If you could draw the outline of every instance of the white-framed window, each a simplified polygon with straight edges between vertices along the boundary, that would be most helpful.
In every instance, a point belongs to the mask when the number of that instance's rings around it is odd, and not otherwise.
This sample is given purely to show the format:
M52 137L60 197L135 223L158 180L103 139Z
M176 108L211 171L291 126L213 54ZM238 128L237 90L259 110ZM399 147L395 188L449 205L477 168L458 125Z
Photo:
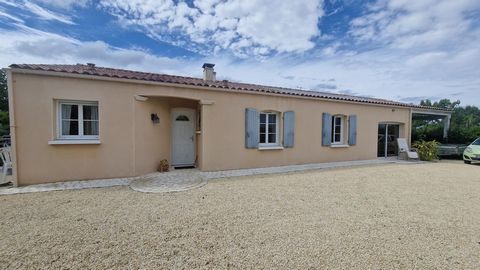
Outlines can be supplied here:
M333 116L332 116L331 141L332 144L343 144L343 139L344 135L343 130L344 132L344 116L340 115L335 115Z
M260 112L259 131L259 146L279 146L279 117L278 113L272 112Z
M98 102L78 101L57 101L57 133L58 139L93 139L95 140L99 138L99 111Z

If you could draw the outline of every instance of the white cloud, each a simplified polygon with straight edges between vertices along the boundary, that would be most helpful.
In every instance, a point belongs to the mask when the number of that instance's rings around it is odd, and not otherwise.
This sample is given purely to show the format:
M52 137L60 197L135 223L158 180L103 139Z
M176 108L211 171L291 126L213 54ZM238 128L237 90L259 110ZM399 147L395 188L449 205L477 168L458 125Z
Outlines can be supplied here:
M112 47L101 41L85 42L51 33L41 31L23 26L18 26L22 29L19 31L0 30L0 40L6 41L0 44L0 66L5 67L13 63L25 63L68 64L94 62L101 66L150 71L162 73L176 73L180 72L186 74L185 69L191 66L184 64L182 59L155 56L141 50L135 49L124 49ZM196 65L200 66L200 62Z
M392 90L402 85L396 98L415 97L420 93L424 96L433 96L452 97L455 90L451 85L462 85L462 100L467 103L480 104L480 97L476 96L472 84L479 83L480 71L475 67L480 60L480 32L478 28L478 17L471 15L480 13L480 2L476 0L460 0L456 1L444 0L379 0L370 6L364 15L351 21L349 34L353 37L358 45L373 47L373 50L362 54L372 56L371 60L364 59L363 63L371 68L377 66L382 75L377 78L385 78L385 89ZM369 87L374 90L375 86Z
M30 2L25 2L23 6L27 10L37 15L40 19L44 20L48 20L57 21L67 24L74 24L74 22L67 16L59 14L41 7L40 6Z
M460 0L456 1L444 0L425 0L421 1L413 0L379 0L374 4L364 16L352 20L350 24L351 27L350 34L360 42L380 42L394 48L405 49L419 48L426 49L436 48L447 44L457 43L457 39L468 35L474 19L468 16L468 12L480 8L480 2L477 0Z
M421 54L410 58L384 50L372 51L357 54L337 53L335 58L322 59L314 58L300 61L287 57L266 58L261 61L252 59L239 62L233 58L223 55L199 59L181 59L156 56L140 49L122 49L113 47L101 41L85 42L51 33L44 32L19 25L20 29L15 31L0 30L0 55L0 66L5 67L13 63L41 63L68 64L93 62L100 66L112 67L178 75L201 77L201 63L206 62L216 63L217 78L244 82L286 87L323 90L406 101L417 101L418 97L442 97L462 100L462 104L473 104L480 105L478 90L480 83L480 72L477 67L480 60L480 52L476 50L462 50L455 54L441 51ZM439 62L443 64L436 68Z
M2 16L5 20L6 19L17 22L18 23L24 23L24 21L20 18L6 13L1 10L0 11L0 20L2 20Z
M35 0L36 2L48 5L49 6L65 9L69 9L76 6L82 7L86 7L91 1L92 0Z
M57 21L63 23L72 25L75 24L71 18L71 17L58 13L42 7L30 1L17 1L5 0L0 2L0 4L7 6L18 8L28 12L36 16L39 20L53 21ZM3 14L2 10L0 10L0 16L3 17L8 18L17 22L18 23L24 23L24 21L17 16L9 14Z
M100 66L105 66L162 73L200 77L202 62L216 62L217 78L244 82L307 89L317 89L406 101L416 101L422 97L435 97L461 99L463 104L480 105L478 90L480 83L480 48L480 28L473 26L471 12L476 9L463 0L452 14L447 15L439 11L423 11L422 6L406 6L405 1L388 0L374 4L365 15L351 22L351 33L355 40L363 46L376 45L375 49L359 52L346 50L355 50L344 40L325 39L324 47L319 44L307 54L303 54L316 30L309 35L300 34L289 39L286 33L284 39L278 39L283 33L273 31L270 37L261 36L269 27L283 27L284 22L267 26L262 25L266 11L260 6L264 1L245 2L208 0L194 1L195 6L177 5L169 1L132 0L127 3L121 1L109 4L108 10L116 13L126 26L141 26L152 30L151 35L163 40L175 32L189 38L176 40L187 45L190 40L214 44L208 56L189 59L175 58L153 55L147 51L135 48L116 48L102 41L83 41L29 28L17 21L17 30L0 30L0 66L6 66L12 63L64 63L68 64L93 62ZM286 52L295 41L304 49L269 55L273 51ZM202 44L190 43L198 50L202 51ZM287 12L298 13L302 8L292 9ZM245 58L240 61L227 52ZM435 14L433 22L428 24L431 14ZM451 28L460 31L453 36ZM299 22L293 21L292 25L299 27ZM442 1L440 10L446 9Z
M264 55L273 52L283 53L302 52L315 48L315 43L311 40L321 34L317 25L319 17L323 16L322 1L299 0L295 1L284 1L254 0L250 1L234 0L223 1L211 0L196 0L191 7L183 2L176 4L171 0L102 0L101 5L111 13L118 17L122 24L140 26L157 38L177 45L186 38L196 44L191 49L202 49L209 53L213 51L215 47L228 51L233 51L237 56Z

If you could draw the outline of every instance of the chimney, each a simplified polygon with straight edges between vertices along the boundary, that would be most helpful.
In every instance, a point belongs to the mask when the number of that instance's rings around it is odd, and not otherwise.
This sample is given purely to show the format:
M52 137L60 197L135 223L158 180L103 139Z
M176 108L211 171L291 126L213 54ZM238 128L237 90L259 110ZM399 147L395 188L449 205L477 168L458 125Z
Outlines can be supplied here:
M204 81L215 81L216 79L216 73L214 70L214 68L215 64L208 63L204 63L202 67L204 69L203 73L203 77Z

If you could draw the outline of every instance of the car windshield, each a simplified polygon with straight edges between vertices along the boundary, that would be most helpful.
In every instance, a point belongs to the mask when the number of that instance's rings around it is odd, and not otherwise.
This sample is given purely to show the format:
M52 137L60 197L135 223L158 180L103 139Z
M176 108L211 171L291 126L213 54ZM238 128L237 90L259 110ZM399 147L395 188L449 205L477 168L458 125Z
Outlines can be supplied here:
M480 138L478 138L470 145L480 145Z

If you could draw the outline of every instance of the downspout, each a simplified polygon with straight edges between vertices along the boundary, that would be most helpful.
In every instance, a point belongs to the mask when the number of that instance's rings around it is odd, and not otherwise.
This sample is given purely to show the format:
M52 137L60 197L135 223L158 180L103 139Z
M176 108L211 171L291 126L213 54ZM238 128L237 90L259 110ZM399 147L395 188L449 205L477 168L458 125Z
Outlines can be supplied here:
M7 77L7 89L8 93L9 111L9 124L10 128L11 146L12 173L12 180L13 186L18 187L18 171L16 144L16 130L14 105L13 84L13 80L12 73L11 69L3 69L6 73Z
M208 159L207 161L207 151L210 151L207 146L208 141L207 141L209 130L207 126L211 120L209 112L210 107L216 103L212 100L200 100L199 103L201 107L201 128L200 141L201 147L200 145L199 162L199 166L201 171L206 171L212 168L210 164Z
M411 146L412 142L412 137L413 121L413 113L412 108L410 108L409 113L410 114L409 121L409 127L408 142L407 142L410 148L413 146Z
M140 99L137 99L137 96L134 96L134 98L132 101L132 127L132 152L133 156L132 161L131 175L133 176L137 176L136 171L137 171L136 166L136 119L136 101ZM139 100L142 101L146 101L147 99L143 100Z
M140 102L146 102L149 98L145 96L139 95L134 95L134 97L132 100L132 153L133 157L132 160L131 175L133 176L137 176L137 166L136 145L137 147L136 141L137 137L136 136L136 125L137 127L136 119L137 101Z

